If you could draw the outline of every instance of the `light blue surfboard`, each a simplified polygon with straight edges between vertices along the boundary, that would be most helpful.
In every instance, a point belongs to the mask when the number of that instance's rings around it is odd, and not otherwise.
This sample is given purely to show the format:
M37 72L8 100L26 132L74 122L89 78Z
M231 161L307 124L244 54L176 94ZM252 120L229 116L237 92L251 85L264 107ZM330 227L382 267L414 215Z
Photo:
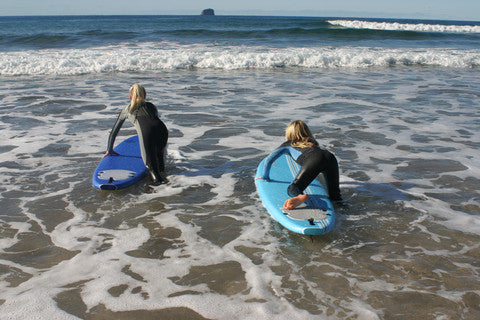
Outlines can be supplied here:
M273 219L289 230L300 234L311 235L319 235L327 233L331 231L335 224L335 214L333 206L325 189L317 178L305 189L304 193L308 195L308 201L300 206L292 210L287 210L283 209L283 205L288 198L287 189L296 176L300 169L300 167L295 161L301 153L292 147L283 147L276 150L260 162L256 174L256 187L263 204Z
M114 148L114 151L119 155L108 155L101 160L93 174L92 183L95 188L102 190L114 190L126 188L142 180L147 175L147 169L142 160L138 136L136 135L123 141Z

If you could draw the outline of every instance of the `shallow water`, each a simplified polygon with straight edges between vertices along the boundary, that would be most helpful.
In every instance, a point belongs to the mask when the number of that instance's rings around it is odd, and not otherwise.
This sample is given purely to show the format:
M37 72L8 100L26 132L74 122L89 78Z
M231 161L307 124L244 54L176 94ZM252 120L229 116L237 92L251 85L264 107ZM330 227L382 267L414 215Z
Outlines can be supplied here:
M96 319L100 318L267 319L472 319L480 317L480 305L479 104L478 70L391 68L383 69L330 71L297 69L265 70L192 70L151 73L3 78L0 87L1 115L0 186L0 315L4 318ZM255 190L254 173L260 160L282 143L285 126L293 119L305 119L321 144L336 154L340 164L343 205L336 207L337 225L330 234L311 238L289 232L270 219ZM121 107L127 102L127 90L134 81L142 83L170 131L167 160L168 185L149 187L148 179L122 192L99 192L91 187L91 176L106 147L108 134ZM125 137L134 133L133 126L125 126L120 133Z

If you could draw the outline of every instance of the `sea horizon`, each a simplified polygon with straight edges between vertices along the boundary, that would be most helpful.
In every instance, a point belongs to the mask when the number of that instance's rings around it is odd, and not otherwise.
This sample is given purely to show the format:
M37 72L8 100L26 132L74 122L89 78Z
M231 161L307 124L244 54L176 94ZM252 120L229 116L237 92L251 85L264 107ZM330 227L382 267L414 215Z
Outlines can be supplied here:
M339 19L355 19L378 20L392 20L415 21L435 21L458 22L478 23L480 20L438 17L411 17L377 16L359 16L337 15L292 15L284 14L286 15L266 14L226 14L204 15L191 13L189 14L170 13L132 14L110 14L106 13L104 14L24 14L4 15L0 15L0 18L17 17L119 17L132 16L143 17L182 16L200 16L208 18L211 17L268 17L291 18L316 18Z

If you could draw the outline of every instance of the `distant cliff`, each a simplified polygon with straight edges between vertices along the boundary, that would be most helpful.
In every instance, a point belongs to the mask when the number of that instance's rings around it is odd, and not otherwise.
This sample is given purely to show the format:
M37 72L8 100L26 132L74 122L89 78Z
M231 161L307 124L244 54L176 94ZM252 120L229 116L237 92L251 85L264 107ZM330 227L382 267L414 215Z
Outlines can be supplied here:
M201 15L215 15L214 10L210 8L208 9L204 9L201 13Z

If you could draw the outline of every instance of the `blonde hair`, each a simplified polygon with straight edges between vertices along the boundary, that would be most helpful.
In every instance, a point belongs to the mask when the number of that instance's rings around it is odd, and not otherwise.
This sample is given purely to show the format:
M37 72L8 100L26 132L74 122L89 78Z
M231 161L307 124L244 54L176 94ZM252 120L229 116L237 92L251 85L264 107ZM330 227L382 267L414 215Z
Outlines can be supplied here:
M308 127L303 121L299 120L295 120L290 123L286 130L285 135L286 140L291 140L291 146L296 147L304 148L311 147L318 144L317 143L311 132Z
M129 91L131 103L130 102L129 112L133 112L138 109L138 107L145 103L146 96L146 92L145 88L141 85L137 83L136 83L131 86L131 87Z

